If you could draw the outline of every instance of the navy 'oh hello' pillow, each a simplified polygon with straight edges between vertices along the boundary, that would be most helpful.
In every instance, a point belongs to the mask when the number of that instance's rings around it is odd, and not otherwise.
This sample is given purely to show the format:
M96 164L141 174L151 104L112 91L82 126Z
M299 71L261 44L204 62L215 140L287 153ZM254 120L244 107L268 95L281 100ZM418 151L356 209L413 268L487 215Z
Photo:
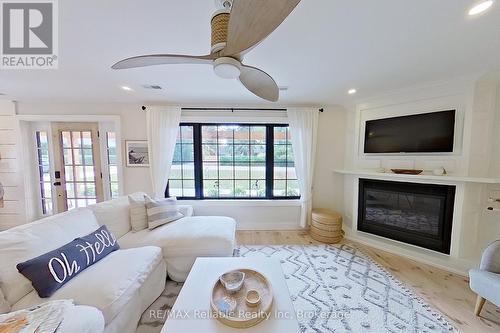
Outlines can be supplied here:
M52 296L62 286L84 270L119 248L116 238L108 230L105 225L86 236L77 238L71 242L57 249L19 264L16 266L19 272L32 282L34 288L40 297L44 298Z

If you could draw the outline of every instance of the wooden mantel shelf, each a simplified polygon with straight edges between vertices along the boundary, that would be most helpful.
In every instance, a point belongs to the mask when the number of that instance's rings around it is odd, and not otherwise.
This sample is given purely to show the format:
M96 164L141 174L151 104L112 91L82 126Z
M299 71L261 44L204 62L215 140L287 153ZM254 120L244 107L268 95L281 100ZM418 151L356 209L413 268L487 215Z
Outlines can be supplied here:
M461 176L449 175L437 176L432 174L424 173L417 175L396 174L388 172L384 173L377 172L369 170L350 170L334 169L333 172L346 175L351 175L369 177L377 178L396 179L400 179L412 181L416 181L420 180L429 181L448 182L457 183L472 183L495 184L500 184L500 179L490 178L475 177Z

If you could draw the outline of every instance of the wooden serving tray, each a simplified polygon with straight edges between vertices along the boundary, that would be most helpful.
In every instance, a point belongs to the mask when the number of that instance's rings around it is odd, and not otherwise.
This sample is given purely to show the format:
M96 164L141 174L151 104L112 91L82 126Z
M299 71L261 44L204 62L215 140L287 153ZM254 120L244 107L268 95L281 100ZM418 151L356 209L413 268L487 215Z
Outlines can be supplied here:
M423 172L423 170L407 169L391 169L392 172L398 174L416 175L417 175Z
M273 300L273 294L271 285L267 278L259 272L249 269L237 269L245 274L245 279L242 287L238 292L231 294L227 292L225 288L218 279L214 285L211 298L211 307L216 318L225 325L235 328L248 328L256 325L267 318L271 311ZM247 291L252 289L258 291L262 300L259 305L255 307L249 307L245 300ZM229 313L224 313L219 310L216 305L219 300L224 298L235 304L235 310ZM243 312L245 315L241 315Z

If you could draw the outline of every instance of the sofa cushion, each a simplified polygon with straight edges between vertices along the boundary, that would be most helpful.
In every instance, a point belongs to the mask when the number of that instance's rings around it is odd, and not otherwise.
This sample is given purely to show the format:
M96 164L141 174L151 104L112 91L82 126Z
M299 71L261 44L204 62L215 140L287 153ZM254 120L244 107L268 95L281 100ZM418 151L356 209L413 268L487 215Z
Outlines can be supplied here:
M228 217L212 216L195 216L191 217L186 217L159 227L153 230L143 230L139 232L127 234L119 240L121 248L130 248L147 245L153 245L161 247L167 264L167 269L171 278L177 281L182 282L187 276L192 265L197 257L210 256L231 256L235 245L235 237L236 223L234 219Z
M148 224L148 228L151 230L160 226L182 218L184 216L180 212L175 198L168 198L155 200L146 195L145 196L145 201L147 216Z
M64 316L61 326L57 329L56 333L103 333L105 325L104 318L101 312L97 309L93 307L85 306L74 306L67 311Z
M70 281L50 297L49 300L58 299L73 299L76 304L94 306L103 313L106 323L108 325L137 292L144 282L154 270L163 260L160 248L151 246L115 251ZM41 298L33 291L13 306L14 311L47 301Z
M100 228L86 236L76 238L75 240L45 254L21 263L17 264L18 271L31 281L34 288L40 297L44 298L49 297L58 289L89 267L119 248L116 238L107 230L106 226L101 226Z
M121 237L131 230L129 206L128 196L124 196L111 200L102 202L94 205L88 206L94 213L98 221L99 225L106 225L111 233L118 238Z
M6 313L10 312L10 305L5 299L2 291L0 288L0 314Z
M12 305L24 296L33 290L31 282L18 272L16 266L19 263L48 252L57 248L73 240L78 237L88 234L98 228L99 226L93 213L89 210L82 208L59 214L31 223L23 225L1 232L0 233L0 286L4 293L5 299Z

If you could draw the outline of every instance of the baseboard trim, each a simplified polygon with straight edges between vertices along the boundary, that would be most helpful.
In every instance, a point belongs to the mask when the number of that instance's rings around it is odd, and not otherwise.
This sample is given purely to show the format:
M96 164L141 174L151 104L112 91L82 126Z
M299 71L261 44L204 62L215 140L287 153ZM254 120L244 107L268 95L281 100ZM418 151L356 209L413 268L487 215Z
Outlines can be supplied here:
M286 223L272 222L268 222L262 221L257 223L251 222L253 223L243 223L239 222L237 225L237 230L246 231L273 231L294 230L302 230L299 225L299 223L292 223L288 222Z

